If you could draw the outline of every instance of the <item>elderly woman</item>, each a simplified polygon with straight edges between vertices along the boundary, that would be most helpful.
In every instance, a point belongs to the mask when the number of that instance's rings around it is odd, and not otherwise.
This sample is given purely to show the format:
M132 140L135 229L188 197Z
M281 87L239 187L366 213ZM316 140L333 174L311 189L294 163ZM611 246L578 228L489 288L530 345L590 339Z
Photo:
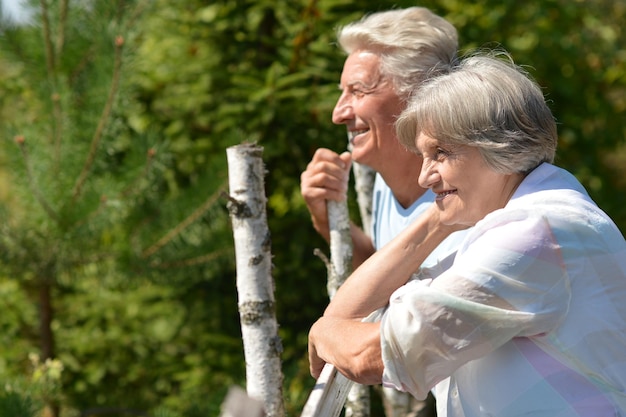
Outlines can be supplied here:
M591 199L578 181L570 174L552 164L557 142L556 124L539 87L510 61L491 56L468 57L452 72L434 79L421 87L396 123L400 141L424 157L418 184L436 193L436 206L356 270L333 299L322 318L313 325L309 337L311 373L316 377L325 363L331 363L346 376L361 383L381 383L402 389L421 399L431 388L437 399L438 416L626 416L626 241L614 223ZM444 271L419 270L417 280L409 279L429 252L453 230L471 226L450 268ZM374 323L360 321L379 308L383 319Z

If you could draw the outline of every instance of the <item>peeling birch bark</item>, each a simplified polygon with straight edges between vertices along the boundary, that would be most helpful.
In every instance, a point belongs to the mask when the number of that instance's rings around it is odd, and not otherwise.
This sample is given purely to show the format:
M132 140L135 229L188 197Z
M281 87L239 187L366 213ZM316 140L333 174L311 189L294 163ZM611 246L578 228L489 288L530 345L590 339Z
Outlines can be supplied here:
M369 387L351 382L337 372L332 365L326 364L311 393L300 417L337 417L345 407L345 417L368 417L370 413L370 396ZM327 205L330 233L330 261L319 249L314 252L326 263L328 274L327 290L331 300L341 284L345 281L352 271L353 246L350 233L350 223L348 207L346 202L327 201ZM372 195L375 171L364 165L353 162L357 197L363 229L369 236L371 231Z
M362 227L365 233L371 237L372 223L373 191L374 183L376 172L368 166L353 161L352 168L355 180L355 188L357 195L357 199L361 220ZM346 417L369 417L371 412L370 387L358 384L354 384L349 393L346 402Z
M266 417L283 417L285 413L284 408L282 390L283 375L281 369L282 344L278 334L278 326L275 313L274 287L271 272L271 240L266 217L266 200L264 186L264 168L262 160L262 147L250 144L245 144L231 147L226 150L229 170L229 185L230 193L228 206L233 228L236 257L238 303L246 366L246 389L249 396L263 402Z
M371 237L373 197L373 190L376 172L368 166L353 162L352 167L355 180L355 187L360 214L362 227L366 234Z
M353 162L353 171L355 178L355 186L362 224L363 230L371 237L372 212L373 202L373 189L376 173L371 167ZM396 390L392 388L383 388L382 392L386 413L386 417L405 417L411 412L410 403L410 394ZM351 392L348 397L347 403L351 403L358 404L356 400L352 400L352 396L359 396L358 392ZM367 401L369 411L369 390L366 398L364 397L360 400L363 404ZM350 416L346 412L346 417L367 416L365 414L357 414ZM357 385L352 389L356 391Z
M346 400L345 409L345 417L369 417L371 412L370 393L370 386L358 384L353 384L349 392Z
M348 277L352 271L353 244L351 238L349 212L347 202L327 201L327 207L330 232L331 270L328 275L328 292L331 299L339 288ZM353 384L349 392L345 403L346 417L368 417L370 413L369 387L358 384Z
M390 387L383 387L382 391L383 395L385 413L386 417L406 417L410 411L410 401L409 394L405 392L402 392Z
M353 246L350 231L350 223L348 207L346 201L339 202L328 200L327 207L330 235L330 261L331 269L328 274L328 279L327 288L329 296L332 299L338 289L348 277L352 271Z
M300 417L335 417L339 416L344 407L347 395L354 383L339 373L333 365L327 363L324 367L319 378L318 378L314 387L307 400Z
M236 386L232 386L229 390L225 400L224 401L221 406L221 412L220 417L264 417L263 404L262 402L256 399L249 397L244 390Z

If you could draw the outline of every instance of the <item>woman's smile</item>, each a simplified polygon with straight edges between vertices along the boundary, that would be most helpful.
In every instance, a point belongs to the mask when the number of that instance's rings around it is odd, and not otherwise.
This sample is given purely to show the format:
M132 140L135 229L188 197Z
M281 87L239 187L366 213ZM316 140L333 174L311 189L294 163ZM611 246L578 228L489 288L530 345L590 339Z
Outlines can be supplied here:
M488 166L477 148L465 145L455 145L441 142L420 132L415 145L423 157L422 169L419 179L419 185L425 188L430 188L435 194L435 201L442 212L441 221L445 224L473 225L488 213L505 206L514 191L523 178L522 174L505 174L497 172Z
M451 190L447 191L441 192L436 193L436 200L439 201L440 201L453 194L455 194L458 192L455 190Z

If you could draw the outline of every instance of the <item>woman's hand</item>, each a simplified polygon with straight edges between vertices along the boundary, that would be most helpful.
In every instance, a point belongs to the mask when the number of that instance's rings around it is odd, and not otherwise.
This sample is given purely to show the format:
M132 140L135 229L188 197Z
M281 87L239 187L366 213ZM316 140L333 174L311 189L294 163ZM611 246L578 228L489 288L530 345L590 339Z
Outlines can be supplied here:
M341 319L330 317L321 317L312 327L309 334L309 358L311 375L317 379L326 363L334 365L337 370L347 378L358 383L370 385L382 383L383 365L380 344L380 323L368 323L346 319Z

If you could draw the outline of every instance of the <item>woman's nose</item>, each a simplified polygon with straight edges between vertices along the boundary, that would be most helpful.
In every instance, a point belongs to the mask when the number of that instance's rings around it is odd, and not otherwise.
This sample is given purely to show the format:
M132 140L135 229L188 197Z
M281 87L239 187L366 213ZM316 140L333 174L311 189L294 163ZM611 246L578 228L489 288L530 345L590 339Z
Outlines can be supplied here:
M418 184L423 188L430 188L439 181L439 176L436 170L434 169L432 161L423 159L422 166L418 180Z
M333 123L338 124L346 124L347 121L352 119L354 116L352 104L346 95L342 93L337 102L333 110L332 117Z

